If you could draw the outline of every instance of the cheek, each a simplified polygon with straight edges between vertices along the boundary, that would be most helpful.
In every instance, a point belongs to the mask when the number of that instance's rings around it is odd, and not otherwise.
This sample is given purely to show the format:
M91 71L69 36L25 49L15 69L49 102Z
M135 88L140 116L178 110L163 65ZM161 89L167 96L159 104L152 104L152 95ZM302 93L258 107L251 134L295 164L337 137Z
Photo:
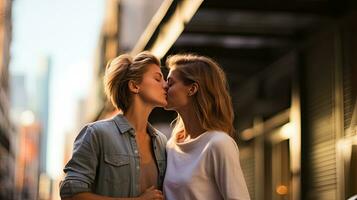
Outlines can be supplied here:
M149 92L153 92L154 93L159 92L163 89L162 85L155 80L147 80L142 82L144 87L143 89Z
M171 87L169 89L168 87L167 94L168 96L172 98L176 96L176 93L175 88Z
M175 88L170 88L168 91L168 97L175 100L176 101L184 101L186 97L183 91L179 89Z

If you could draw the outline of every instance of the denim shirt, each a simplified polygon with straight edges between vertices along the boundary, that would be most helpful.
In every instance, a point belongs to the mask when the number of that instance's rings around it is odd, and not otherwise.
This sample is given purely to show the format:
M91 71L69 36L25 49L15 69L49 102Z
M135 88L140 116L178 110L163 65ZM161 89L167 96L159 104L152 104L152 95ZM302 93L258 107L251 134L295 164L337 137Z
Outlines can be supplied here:
M108 120L99 121L86 125L80 132L75 140L73 153L71 158L64 168L65 176L64 180L60 184L60 196L63 198L69 197L82 192L91 192L100 195L112 197L136 197L140 195L140 159L138 147L135 137L135 131L131 126L127 120L121 113L113 118ZM148 132L151 136L152 146L157 167L158 167L158 186L161 191L165 173L166 165L166 153L165 148L167 140L165 136L148 124Z

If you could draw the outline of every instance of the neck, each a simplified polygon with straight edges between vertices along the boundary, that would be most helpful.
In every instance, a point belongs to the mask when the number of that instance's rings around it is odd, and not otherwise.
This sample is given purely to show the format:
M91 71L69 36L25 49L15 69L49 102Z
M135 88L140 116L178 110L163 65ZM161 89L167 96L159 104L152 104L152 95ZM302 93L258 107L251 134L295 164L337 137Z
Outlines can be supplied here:
M145 104L137 99L133 98L134 101L133 102L126 112L125 111L124 115L133 127L135 130L137 134L139 134L146 133L147 129L146 131L148 120L148 118L150 114L153 109L153 107Z
M206 131L202 126L197 116L192 107L186 109L184 109L178 112L182 119L184 124L184 129L185 137L194 138L198 137L200 135Z

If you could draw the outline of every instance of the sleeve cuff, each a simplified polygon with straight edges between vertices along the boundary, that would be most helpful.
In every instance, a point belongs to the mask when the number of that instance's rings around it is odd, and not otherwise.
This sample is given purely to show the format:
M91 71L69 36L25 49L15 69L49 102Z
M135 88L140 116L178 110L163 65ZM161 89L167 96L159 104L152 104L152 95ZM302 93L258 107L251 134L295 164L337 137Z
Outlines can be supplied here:
M75 180L66 180L60 182L60 194L61 198L66 198L71 197L79 193L88 192L92 192L90 187L89 184L86 183L81 181Z

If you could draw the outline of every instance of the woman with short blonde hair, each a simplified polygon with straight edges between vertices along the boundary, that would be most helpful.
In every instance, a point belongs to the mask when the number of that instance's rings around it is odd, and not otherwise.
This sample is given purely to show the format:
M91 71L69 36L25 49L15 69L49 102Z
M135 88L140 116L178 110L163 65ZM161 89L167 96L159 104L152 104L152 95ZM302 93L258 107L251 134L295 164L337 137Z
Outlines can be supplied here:
M170 70L167 81L167 99L168 103L165 108L169 110L175 110L178 114L172 135L167 144L167 169L164 182L164 194L166 199L174 200L197 199L213 200L226 199L249 199L249 195L239 161L239 152L238 147L232 136L234 132L233 121L234 116L231 99L229 93L225 74L218 64L208 57L189 54L181 54L169 57L166 63Z
M131 199L140 200L163 199L163 195L161 191L166 165L166 155L165 151L166 137L148 123L149 114L156 107L162 107L167 104L166 97L165 84L160 66L160 62L155 56L148 52L143 52L132 58L126 54L116 57L107 65L104 78L104 86L106 95L117 109L122 111L113 118L87 124L81 131L75 140L72 157L64 169L65 177L60 186L60 194L62 199L70 199L77 200L88 199L92 200L97 199L108 200L119 199Z

